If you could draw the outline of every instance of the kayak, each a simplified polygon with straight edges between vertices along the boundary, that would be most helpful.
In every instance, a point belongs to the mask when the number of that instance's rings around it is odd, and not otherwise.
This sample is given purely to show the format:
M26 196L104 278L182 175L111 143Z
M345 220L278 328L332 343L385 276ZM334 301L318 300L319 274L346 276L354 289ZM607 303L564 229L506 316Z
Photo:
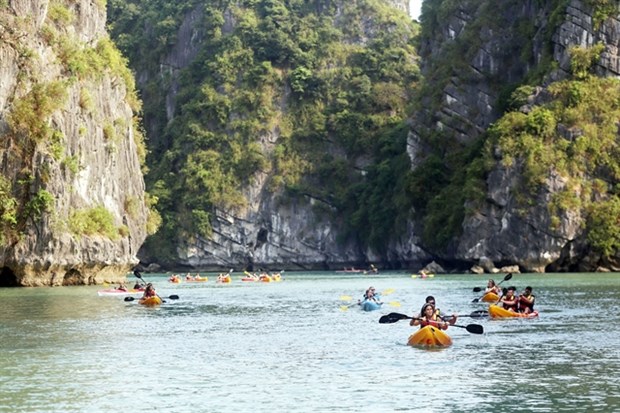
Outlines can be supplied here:
M500 297L496 294L492 292L487 292L480 300L480 301L485 302L489 302L494 303L498 301Z
M272 282L272 278L269 276L268 276L263 275L259 277L259 280L262 282Z
M527 314L510 311L496 305L489 305L489 316L494 319L505 318L534 318L539 316L537 311Z
M215 281L218 283L231 283L232 281L231 277L230 276L226 276L222 278L219 278Z
M138 290L134 289L128 290L121 290L114 288L113 289L109 289L99 290L98 293L99 296L119 296L121 297L137 295L142 295L144 290Z
M167 280L171 283L177 283L177 284L182 282L180 278L171 278Z
M409 338L407 344L411 346L431 348L438 347L449 347L452 343L451 338L445 332L434 326L427 325L413 333Z
M434 278L435 275L433 274L412 274L411 277L413 279L419 278L423 279L430 278Z
M378 302L365 300L360 303L361 310L365 311L374 311L380 309L382 304L376 303Z
M157 296L147 298L143 298L139 300L139 304L146 306L157 306L162 304L162 299Z
M197 282L206 282L208 281L208 277L203 277L199 279L187 279L184 281L188 283Z
M258 278L248 277L245 277L241 278L241 281L248 282L253 282L258 281Z

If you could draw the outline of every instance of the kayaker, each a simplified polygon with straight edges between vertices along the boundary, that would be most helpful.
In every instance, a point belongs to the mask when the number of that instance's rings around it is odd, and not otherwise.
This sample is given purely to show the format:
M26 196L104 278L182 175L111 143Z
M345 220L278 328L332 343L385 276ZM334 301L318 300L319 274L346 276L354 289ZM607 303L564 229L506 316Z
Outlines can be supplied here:
M363 295L363 299L365 300L375 295L375 287L371 286L365 291L365 292Z
M425 300L425 305L430 304L434 307L435 311L435 315L437 319L442 318L444 320L448 318L441 315L441 311L436 305L436 301L434 297L432 296L427 296ZM453 325L456 323L457 319L457 315L455 314L448 320L449 324ZM423 306L421 311L420 316L422 316L424 312L424 306Z
M377 303L378 304L384 304L380 300L380 296L377 294L375 294L375 288L371 286L366 291L363 296L363 300L361 300L357 303L360 304L364 302L362 301L372 301Z
M518 299L519 301L519 312L526 314L530 314L534 311L534 307L535 297L532 293L532 286L526 286L522 294L521 293Z
M141 283L137 282L136 282L133 287L134 290L143 290L144 288L144 287Z
M501 289L496 283L493 279L489 279L485 290L485 294L488 293L493 293L499 296L502 296L502 291Z
M123 282L122 281L116 289L120 291L126 291L128 290L126 284Z
M143 294L142 299L150 298L156 296L157 294L151 282L146 285L146 287Z
M422 315L418 318L413 318L410 322L410 326L416 326L420 325L422 328L429 325L436 327L442 330L448 330L448 322L442 320L436 316L435 312L435 308L431 303L426 303L422 308Z
M518 307L519 299L515 295L516 287L512 286L508 287L505 295L501 297L499 303L502 304L504 309L515 312L518 312Z

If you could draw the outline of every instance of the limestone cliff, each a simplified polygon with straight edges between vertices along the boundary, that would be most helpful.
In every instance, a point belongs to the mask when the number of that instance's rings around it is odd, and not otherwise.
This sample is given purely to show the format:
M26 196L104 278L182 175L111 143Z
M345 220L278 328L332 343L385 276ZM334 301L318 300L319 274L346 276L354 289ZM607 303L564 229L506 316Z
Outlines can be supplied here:
M549 98L545 88L552 82L568 78L572 72L570 50L575 46L588 50L599 43L605 48L591 71L598 76L618 76L618 55L620 20L616 10L597 23L591 2L574 0L569 2L508 2L474 1L425 3L427 14L422 17L426 32L422 54L429 88L440 90L432 100L428 95L422 98L428 106L417 113L409 140L409 152L415 169L428 154L426 147L430 133L438 131L453 148L470 145L485 136L489 128L503 113L506 97L501 93L536 76L534 69L547 74L521 111L526 113ZM444 259L473 263L490 260L503 265L516 264L523 270L536 272L614 270L619 268L613 257L605 258L586 241L586 226L587 214L584 208L568 208L553 212L551 206L560 193L571 193L577 198L579 189L570 189L567 178L551 167L543 186L525 203L521 195L524 181L523 168L501 165L502 154L495 148L496 164L485 178L484 201L480 203L468 201L461 234L452 239L448 248L438 252ZM440 79L432 71L442 65L448 65L453 73ZM559 123L555 132L569 142L575 139ZM448 54L454 59L447 62Z
M133 90L133 79L120 55L111 43L105 30L106 16L104 3L99 1L9 0L0 3L0 229L0 285L55 285L88 284L120 280L137 263L136 254L145 238L148 215L139 153L144 154L142 137L135 125L134 115L140 108Z
M313 190L300 190L293 196L282 186L273 183L283 175L276 153L292 141L290 128L295 116L294 108L300 100L326 99L322 106L332 105L317 89L314 96L302 96L301 86L294 90L291 84L298 71L310 79L303 86L310 88L313 82L325 89L332 78L358 76L366 83L371 75L362 73L362 69L342 69L348 62L374 52L368 46L382 34L393 31L399 43L394 45L394 54L408 64L414 57L410 44L414 33L411 22L402 11L408 10L407 1L322 2L308 2L293 7L282 2L230 3L224 2L220 5L200 2L174 16L176 31L165 34L172 40L165 44L155 42L151 32L159 29L159 20L139 20L146 12L130 13L127 6L111 13L118 28L130 17L133 23L122 27L149 27L145 34L135 34L141 45L153 43L147 50L137 50L132 42L126 46L137 73L138 84L145 93L145 125L152 148L149 163L153 165L151 180L155 187L165 182L169 189L177 183L196 179L185 176L183 169L188 161L168 161L171 157L188 150L196 153L216 147L214 136L219 128L216 121L210 121L209 101L219 99L217 116L227 119L222 126L226 151L236 135L242 135L245 147L254 147L261 159L266 159L256 171L246 171L238 190L240 201L235 205L203 205L199 208L180 204L199 204L195 199L214 189L207 187L190 200L180 201L178 194L169 202L163 190L160 205L166 215L189 216L188 209L198 217L208 212L210 229L206 235L179 227L175 232L158 235L161 240L157 245L146 243L139 256L145 263L160 263L168 266L208 269L239 267L302 269L323 269L390 261L398 265L417 266L430 260L429 255L416 245L417 236L411 227L385 244L385 254L379 254L353 237L346 238L343 222L348 218L340 213L331 196L319 197L320 183ZM353 175L362 176L372 162L369 155L348 154L334 136L321 130L316 132L316 147L321 154L349 164ZM312 30L318 33L303 40L308 44L281 44L291 40L283 36L272 39L271 34L259 30L271 30L271 20L277 20L277 27L293 26L295 33L304 30L302 16L315 20ZM267 98L256 111L268 114L258 116L259 130L236 131L234 126L252 115L252 100ZM325 44L325 50L314 51L309 44L327 29L317 24L330 21L331 38L342 37L340 45ZM261 66L263 80L248 91L244 79L257 68L244 66L254 58ZM213 88L198 100L188 103L187 79L192 79L191 90ZM221 160L202 176L216 173L212 171L240 153L219 153ZM239 106L232 97L234 93L246 95L241 110L227 112L227 106ZM309 63L314 56L342 48L326 61ZM288 48L300 48L305 55L287 61ZM293 168L310 163L311 155L301 153ZM192 124L191 138L170 137ZM161 246L165 243L174 246L173 257L164 257ZM251 50L234 50L251 43L260 36L265 39ZM245 52L248 56L238 69L231 61ZM201 112L199 118L188 120L188 107ZM268 88L258 99L249 95ZM226 190L235 194L235 185L228 183ZM231 50L217 51L221 44L226 44ZM386 112L386 118L397 118L399 114ZM166 49L162 55L150 52L159 48ZM346 102L345 91L339 91L341 101ZM125 41L119 28L115 38ZM235 72L230 83L225 76ZM273 66L274 79L269 78ZM202 131L196 126L205 123Z

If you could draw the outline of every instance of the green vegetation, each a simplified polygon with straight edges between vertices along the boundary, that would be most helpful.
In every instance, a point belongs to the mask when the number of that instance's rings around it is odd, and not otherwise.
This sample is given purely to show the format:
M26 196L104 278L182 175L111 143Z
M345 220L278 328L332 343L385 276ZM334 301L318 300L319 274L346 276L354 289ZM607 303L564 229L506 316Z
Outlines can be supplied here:
M67 91L65 82L57 81L45 84L39 83L34 85L28 94L14 101L12 110L8 115L8 124L13 132L25 135L34 142L41 142L52 138L53 134L53 129L49 126L48 121L53 112L63 107L66 101Z
M141 86L145 100L144 117L148 130L153 132L147 180L148 190L157 198L162 220L162 230L147 242L148 249L173 258L172 240L211 235L211 221L216 209L237 210L247 207L242 191L260 171L269 173L268 189L286 198L305 197L322 200L316 208L332 218L343 217L344 232L383 253L393 233L399 233L411 206L407 195L409 164L405 150L407 105L419 76L413 41L417 29L408 17L377 0L366 0L352 4L344 2L340 11L319 1L249 0L238 2L140 2L115 0L107 3L113 37L138 71L150 73L151 81ZM171 79L160 75L160 65L177 41L176 36L185 13L195 9L203 11L203 40L196 59L181 72L174 119L169 123L163 108ZM263 142L278 137L273 146ZM135 27L150 27L136 32ZM160 137L155 131L165 131Z
M12 195L12 189L10 181L0 175L0 243L5 246L6 242L6 236L14 231L17 224L18 206L18 202Z
M583 0L584 4L585 4L591 7L593 12L593 25L595 29L599 27L601 23L611 16L616 16L618 13L618 0Z
M71 213L69 219L69 228L73 234L78 236L83 235L100 235L105 236L113 240L118 239L120 229L115 226L113 214L103 206L98 206L93 208L76 210Z
M560 178L564 185L563 190L556 194L549 207L554 217L554 225L560 224L559 216L563 213L584 211L588 219L586 228L591 245L602 253L608 255L620 248L620 237L615 229L620 218L620 192L620 145L618 141L618 120L620 116L620 80L593 77L587 74L601 48L597 46L589 50L572 49L574 79L553 83L548 89L553 99L544 105L536 106L528 113L512 112L507 114L490 129L490 138L486 147L486 158L491 161L495 147L501 148L503 166L521 169L523 178L522 187L517 190L531 200L551 177Z

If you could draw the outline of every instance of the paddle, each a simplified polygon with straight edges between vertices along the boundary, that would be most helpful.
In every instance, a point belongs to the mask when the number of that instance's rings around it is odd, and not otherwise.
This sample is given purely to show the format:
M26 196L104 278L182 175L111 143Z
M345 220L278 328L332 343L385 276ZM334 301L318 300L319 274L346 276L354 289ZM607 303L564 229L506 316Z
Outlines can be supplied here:
M139 271L135 270L134 269L133 275L134 273L134 276L141 280L144 284L147 284L145 280L142 277ZM179 299L178 295L172 295L167 298L171 299ZM158 294L155 294L162 300L162 304L163 303L167 302L161 298ZM133 301L133 297L125 297L128 298L132 298L132 300L129 300L125 299L125 301Z
M401 320L408 319L415 319L420 320L420 318L407 316L408 315L397 313L390 313L379 318L379 323L383 324L394 323ZM483 334L483 326L476 324L470 324L465 326L454 324L452 326L466 329L469 332L473 334Z
M137 299L139 300L141 298L137 298L130 296L128 296L124 298L124 301L128 302L133 301ZM177 295L170 295L170 296L166 298L173 300L179 299L179 296ZM162 299L162 303L163 301L165 303L166 301ZM158 296L159 298L159 295Z
M340 308L343 312L347 310L351 307L355 305L360 305L364 302L363 301L355 303L354 303L347 305L341 305ZM380 296L387 295L391 294L395 292L395 289L391 288L390 288L383 291L379 294L376 295ZM391 301L383 304L387 304L392 307L401 307L401 305L399 301ZM350 301L354 298L348 295L341 295L339 300L346 301Z
M502 282L510 280L512 277L512 273L508 273L504 278L504 279L500 281L497 285L498 287ZM476 298L471 302L473 303L477 303L484 295L482 297ZM482 291L480 290L476 291L477 286L475 289L474 287L474 292ZM486 293L485 294L486 296Z
M487 317L488 315L488 311L486 310L477 310L468 315L456 315L459 317L463 317L480 318Z
M365 302L363 301L361 301L361 302L349 304L350 305L341 305L340 308L342 311L346 311L347 310L351 307L355 305L361 305ZM398 301L392 301L388 302L384 302L381 304L386 304L392 307L401 307L401 303Z

